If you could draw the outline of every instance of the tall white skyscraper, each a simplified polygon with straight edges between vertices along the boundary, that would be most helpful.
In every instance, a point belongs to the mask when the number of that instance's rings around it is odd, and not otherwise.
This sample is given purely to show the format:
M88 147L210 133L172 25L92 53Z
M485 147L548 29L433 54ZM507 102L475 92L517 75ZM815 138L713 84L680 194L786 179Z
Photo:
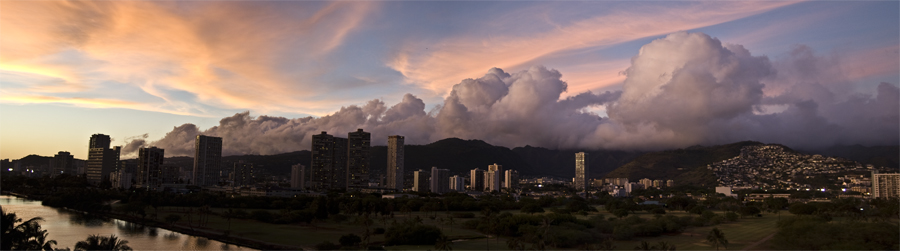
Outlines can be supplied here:
M497 191L499 192L502 186L503 178L503 174L502 165L494 164L488 166L488 170L486 171L484 176L485 178L485 189L490 192Z
M450 184L450 190L455 191L464 192L465 190L465 179L466 178L455 175L450 177L450 181L449 186Z
M393 136L389 136L388 141L388 155L386 175L387 177L386 188L401 190L404 188L404 137L399 135L395 135Z
M436 167L432 167L431 171L431 175L430 188L431 192L439 194L443 194L449 192L449 169L439 169Z
M576 169L574 183L576 190L586 191L590 186L589 175L590 177L588 158L588 153L580 152L576 154Z
M893 198L900 197L900 173L877 173L877 171L873 171L871 176L872 182L872 198Z

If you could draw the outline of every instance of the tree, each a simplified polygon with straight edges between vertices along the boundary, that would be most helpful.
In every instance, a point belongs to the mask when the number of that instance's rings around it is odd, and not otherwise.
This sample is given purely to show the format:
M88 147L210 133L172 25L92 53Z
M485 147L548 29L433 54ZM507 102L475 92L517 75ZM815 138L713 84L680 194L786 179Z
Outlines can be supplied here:
M789 212L796 215L810 215L816 212L816 210L817 210L815 206L804 203L795 203L789 207Z
M44 220L39 217L32 218L24 222L14 213L6 213L0 206L0 215L2 215L0 222L2 229L2 233L0 233L0 249L4 250L23 249L44 249L46 247L52 250L52 246L57 243L53 240L46 240L47 233L46 230L42 230L39 221ZM23 223L16 225L19 222Z
M520 238L511 238L507 240L507 247L511 250L517 250L522 251L520 250L525 250L525 247Z
M351 233L340 237L339 242L341 246L348 247L354 247L358 246L361 242L362 241L360 237L356 235Z
M739 212L742 217L747 216L751 216L756 215L760 213L760 211L757 207L749 206L744 206L739 209Z
M436 240L435 245L435 249L438 250L445 250L447 251L452 250L452 241L448 239L446 235L442 235Z
M717 228L713 228L708 234L707 237L707 241L713 244L716 248L717 251L719 247L719 245L721 245L727 249L728 240L725 237L724 233Z
M52 245L57 245L57 242L54 240L47 240L48 235L47 230L42 230L39 235L34 238L28 242L28 246L27 250L38 250L51 251L55 250Z
M174 224L181 219L181 216L179 215L174 214L170 214L164 218L166 222L167 222L170 224Z
M523 206L521 210L522 213L534 214L535 213L541 213L545 212L543 208L539 205L535 203L530 203L530 204Z
M324 241L314 246L316 250L335 250L339 249L339 246L329 241Z
M628 215L628 211L625 209L616 209L613 213L616 217L621 218L619 219L626 217Z
M133 250L127 245L128 241L119 239L113 234L108 237L104 236L96 235L90 235L86 240L77 242L75 248L76 251L83 250L103 250L118 251Z

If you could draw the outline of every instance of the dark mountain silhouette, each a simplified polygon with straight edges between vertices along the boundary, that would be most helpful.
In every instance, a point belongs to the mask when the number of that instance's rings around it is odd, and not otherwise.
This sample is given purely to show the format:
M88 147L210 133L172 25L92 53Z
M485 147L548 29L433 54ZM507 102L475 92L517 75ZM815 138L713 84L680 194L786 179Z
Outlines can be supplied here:
M745 141L725 145L705 147L697 146L681 149L647 153L636 158L632 161L608 173L605 177L610 178L628 178L631 182L642 178L657 179L673 179L677 185L687 184L708 186L716 184L716 178L705 166L720 161L732 158L739 155L741 149L745 146L760 145L764 143L749 141Z
M864 164L870 164L879 167L883 167L900 168L900 146L875 146L869 147L858 145L853 145L851 146L835 146L820 150L810 151L810 153L819 154L826 156L832 156L839 157L855 161Z
M555 150L539 147L525 146L511 149L500 146L494 146L480 140L466 140L455 138L448 138L424 145L405 145L405 167L407 177L416 169L429 170L433 166L443 169L449 169L452 175L468 176L468 171L475 168L486 169L488 165L496 163L507 169L518 170L523 177L553 176L563 178L574 178L575 154L582 150ZM591 178L613 177L626 177L632 180L643 178L658 179L674 179L677 184L715 185L715 176L704 167L709 164L737 156L743 146L763 144L758 142L746 141L731 144L716 146L694 146L682 149L653 152L646 152L611 150L599 150L587 151L592 172ZM309 166L311 159L310 151L306 150L272 155L244 155L223 157L223 168L228 168L238 161L253 163L256 167L255 172L262 175L290 175L291 166L298 164ZM900 146L882 146L868 147L856 145L852 146L837 146L811 153L840 157L864 163L879 166L898 167ZM372 146L370 161L371 178L379 177L385 173L387 161L387 146ZM30 155L18 160L22 166L48 166L51 158L35 155ZM166 158L165 164L178 166L185 170L192 170L194 158L186 156Z

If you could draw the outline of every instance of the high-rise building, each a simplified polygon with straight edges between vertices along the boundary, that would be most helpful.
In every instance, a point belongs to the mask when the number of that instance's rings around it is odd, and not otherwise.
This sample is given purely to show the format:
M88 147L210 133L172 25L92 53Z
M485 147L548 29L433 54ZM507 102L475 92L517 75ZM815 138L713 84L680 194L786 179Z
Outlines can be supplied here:
M429 181L428 183L429 176L428 172L420 169L419 170L413 172L413 185L412 190L420 193L429 191Z
M872 171L872 198L896 198L900 197L900 173L879 173L876 171Z
M348 190L368 187L369 179L369 167L371 134L362 130L364 129L358 129L357 131L348 133L348 149L347 182L347 188Z
M644 189L648 189L652 187L653 185L652 180L648 179L649 178L645 178L638 181L642 184Z
M103 149L109 148L111 143L111 139L108 135L100 134L95 134L90 138L89 147L90 148L105 148Z
M164 150L156 147L142 148L139 151L136 185L138 187L149 190L156 190L161 186L163 177L161 167L164 163Z
M312 146L311 175L312 183L310 185L322 190L335 189L347 189L348 153L348 139L332 136L323 131L321 134L313 135Z
M52 160L51 169L51 177L65 173L72 174L74 175L75 170L74 169L74 156L65 151L61 151L56 154Z
M516 188L518 187L519 180L518 176L519 176L518 172L514 170L506 170L504 174L505 174L505 180L504 187L511 191Z
M494 164L488 166L488 170L486 171L484 176L485 178L485 183L484 185L486 190L490 192L497 191L499 192L502 186L503 178L503 172L502 165Z
M243 161L239 161L234 163L232 171L232 182L233 186L238 187L250 186L254 185L253 174L253 169L254 167L253 163L246 163Z
M198 135L195 140L195 152L194 165L191 184L199 186L213 186L218 185L219 179L221 175L220 172L222 168L221 163L223 141L222 143L222 138L202 135Z
M436 167L432 167L431 171L430 188L431 192L439 194L444 194L448 192L450 187L449 180L449 169L439 169Z
M181 175L180 167L175 165L163 165L160 167L161 171L160 179L162 184L175 184L179 183L179 179Z
M450 189L450 190L454 191L463 192L465 191L465 178L458 175L455 175L450 177L450 183L449 181Z
M388 155L386 175L386 188L400 190L404 189L404 137L399 135L396 135L388 137Z
M333 154L332 160L334 161L332 165L333 166L331 180L329 187L331 189L339 189L343 190L347 189L348 184L347 181L348 161L349 143L347 138L334 137L334 146L332 154Z
M666 187L671 188L675 186L675 184L674 180L667 180L666 183Z
M299 189L304 188L305 188L305 178L306 168L304 165L300 164L296 164L292 166L291 179L291 188Z
M109 175L115 170L118 162L121 148L118 146L110 150L109 147L111 140L108 135L98 134L93 134L90 140L89 156L86 162L85 169L87 181L93 184L99 184L103 181L109 179Z
M590 174L588 158L588 153L584 152L580 152L575 154L576 163L575 172L575 177L574 182L575 190L585 191L589 189L590 184L589 180Z
M653 180L653 186L658 189L662 188L664 185L665 184L663 180Z
M110 174L110 180L113 187L118 188L127 189L131 188L133 175L125 170L124 169L120 169L115 171Z
M310 166L311 170L311 187L321 188L331 183L327 179L332 176L333 166L334 137L323 131L321 134L315 135L312 136L311 162Z
M484 170L476 168L471 170L470 171L469 181L470 180L469 190L480 191L484 191L485 189L485 174Z

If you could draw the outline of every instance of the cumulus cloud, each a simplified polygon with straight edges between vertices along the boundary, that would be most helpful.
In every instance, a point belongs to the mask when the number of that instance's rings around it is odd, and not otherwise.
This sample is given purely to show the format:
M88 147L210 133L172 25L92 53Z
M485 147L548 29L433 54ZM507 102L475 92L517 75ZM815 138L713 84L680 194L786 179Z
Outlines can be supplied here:
M225 154L270 154L309 149L312 135L324 131L342 137L358 128L371 132L374 144L384 144L388 135L405 135L409 144L423 144L450 137L481 139L493 144L511 147L527 145L567 149L655 149L729 143L742 140L754 140L803 148L825 147L838 144L894 145L900 137L900 89L895 84L881 83L872 94L846 92L847 78L841 75L839 61L817 55L807 47L797 46L785 57L773 61L765 56L755 56L741 45L724 43L703 33L678 32L644 45L625 72L626 78L622 91L600 93L584 92L562 98L569 88L559 71L537 65L515 73L493 68L479 78L465 79L454 85L442 104L428 112L422 99L408 93L396 104L387 106L383 100L375 99L364 104L347 106L327 116L290 119L266 116L252 117L248 111L223 118L217 126L202 131L191 123L176 127L160 140L148 143L165 149L168 156L193 154L193 139L199 134L223 137ZM606 109L609 118L590 112L592 109Z

